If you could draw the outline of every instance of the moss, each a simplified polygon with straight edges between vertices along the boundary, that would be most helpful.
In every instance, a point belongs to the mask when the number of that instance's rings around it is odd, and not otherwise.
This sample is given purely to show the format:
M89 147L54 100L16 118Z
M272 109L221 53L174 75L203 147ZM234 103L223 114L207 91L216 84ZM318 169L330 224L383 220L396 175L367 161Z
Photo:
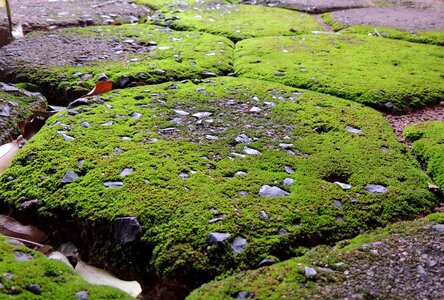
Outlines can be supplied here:
M134 84L147 83L151 84L169 81L205 77L205 72L211 72L217 75L225 75L232 72L232 63L233 43L228 39L204 33L194 32L176 32L160 27L148 25L123 25L108 27L103 26L82 28L71 28L62 30L57 33L66 37L85 38L93 37L99 40L113 41L124 44L134 43L139 50L137 54L130 51L124 52L124 58L118 57L98 60L78 66L76 62L59 66L48 66L44 68L37 66L27 65L14 69L13 73L19 73L30 81L43 87L43 89L52 93L58 92L57 97L52 98L66 98L72 100L85 94L94 86L100 74L104 73L112 80L116 81L122 75L127 75ZM34 35L45 35L45 33L32 33L27 37L31 40ZM76 74L90 75L83 80ZM150 42L156 42L155 47L150 47Z
M431 121L429 122L422 122L410 125L405 128L403 133L406 139L413 143L412 145L412 149L417 158L426 165L427 172L434 180L437 183L441 190L444 190L444 121Z
M312 249L303 256L291 259L271 266L240 273L221 280L211 282L204 285L190 294L187 298L188 300L199 299L232 299L242 291L247 291L254 294L254 299L311 299L319 297L317 290L321 286L331 285L346 280L341 272L347 263L347 255L355 251L361 253L367 244L393 239L399 239L400 236L421 234L426 223L433 220L421 220L413 222L399 222L374 231L361 234L353 239L340 242L333 247L319 246ZM308 280L304 274L305 266L314 267L318 273L316 278ZM328 272L316 266L327 266L338 272ZM336 265L340 261L342 265Z
M335 95L371 106L378 109L390 109L395 112L404 111L414 107L422 106L443 100L444 90L442 75L443 63L442 48L437 46L423 45L399 41L359 35L345 35L323 34L321 35L305 35L294 37L270 37L251 39L239 42L236 46L235 57L235 70L239 76L279 82L291 86L305 88Z
M325 13L321 15L322 20L328 25L330 26L332 30L337 31L339 31L348 27L350 26L346 23L338 21L334 19L333 18L330 13Z
M86 291L89 295L90 299L133 299L124 293L113 288L102 286L96 286L89 284L77 275L67 266L63 262L48 259L46 256L23 246L16 246L8 243L6 237L0 236L0 275L0 299L77 299L74 294L81 291ZM29 291L27 287L33 284L38 284L40 287L41 294L37 295ZM29 256L29 261L17 261L15 253L22 253Z
M193 286L230 270L251 268L268 255L283 259L301 254L301 249L324 242L329 243L356 235L361 230L385 224L396 218L409 216L428 211L437 201L427 188L427 178L404 146L399 144L389 125L379 113L362 105L330 96L296 89L279 84L241 78L220 77L197 84L190 82L164 84L116 91L100 96L107 103L84 108L75 117L62 112L50 118L44 128L19 152L12 165L0 178L0 192L6 204L18 206L17 199L39 199L38 215L54 219L58 215L89 222L102 222L111 228L113 218L121 216L136 216L144 230L142 242L146 250L139 264L146 267L148 273L190 281ZM258 193L262 185L278 186L291 194L286 197L260 197ZM246 144L236 144L234 139L242 133L254 139L248 146L260 151L260 155L240 157ZM232 236L222 244L207 245L208 235L213 232L228 232ZM249 241L246 250L234 255L230 248L230 244L237 235ZM212 116L200 120L190 115L178 119L173 109L194 113L211 112ZM104 237L95 240L103 255L117 248ZM372 194L363 188L368 184L381 184L389 189L383 194ZM73 183L62 185L61 179L69 169L80 175ZM106 188L103 182L122 181L123 187ZM351 190L342 190L334 181L352 184ZM119 176L124 168L133 168L135 172L125 177ZM361 134L346 132L347 125L360 130ZM295 179L289 188L282 183L285 178ZM64 142L63 133L76 139ZM260 211L267 213L270 221L265 221ZM90 128L82 128L82 122L89 122ZM254 107L261 108L257 113L249 112ZM209 223L215 217L222 218L217 222ZM83 167L78 168L79 160L84 160ZM190 178L180 178L184 172ZM135 112L143 115L134 119ZM6 180L11 175L15 180Z
M159 4L153 4L148 0L149 5L153 6L157 6L160 11L153 17L153 22L157 24L167 25L172 28L178 30L197 30L227 37L233 41L237 41L248 38L266 36L291 35L303 33L308 33L315 30L322 30L322 26L318 23L314 17L304 13L278 8L274 8L258 6L230 4L222 1L213 1L195 2L191 1L187 4L183 2L169 1L171 3L168 7L162 0L163 5ZM139 1L139 3L145 3L148 1Z

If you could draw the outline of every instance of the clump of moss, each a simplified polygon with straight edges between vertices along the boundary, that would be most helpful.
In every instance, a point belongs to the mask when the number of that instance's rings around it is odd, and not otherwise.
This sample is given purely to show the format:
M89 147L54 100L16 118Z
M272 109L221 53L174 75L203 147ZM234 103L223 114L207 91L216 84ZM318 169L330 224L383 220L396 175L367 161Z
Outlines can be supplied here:
M7 299L77 299L75 294L79 292L87 293L90 299L131 299L133 298L124 293L113 288L104 286L96 286L89 284L80 277L74 273L74 271L60 261L51 260L41 253L29 249L24 246L19 246L9 243L5 237L0 236L0 299Z
M322 26L318 23L314 17L304 13L278 8L272 8L268 7L231 4L224 1L185 2L167 1L159 1L162 3L152 3L148 0L150 6L156 6L159 10L153 17L152 21L156 24L166 25L177 30L197 30L227 37L233 41L237 41L248 38L266 36L285 36L304 33L308 33L312 31L322 30ZM147 1L139 1L139 3L146 3ZM169 2L168 6L165 2Z
M239 42L236 47L235 71L239 76L279 82L291 86L304 88L334 95L368 105L378 109L390 110L396 112L404 111L414 107L422 106L443 100L442 67L442 48L437 46L424 45L360 35L324 34L320 35L305 35L293 37L268 37L251 39Z
M389 125L378 112L353 102L309 91L299 90L279 84L242 78L220 77L195 84L190 81L161 84L111 92L100 97L106 104L78 108L76 112L61 112L50 118L44 128L19 152L12 165L0 178L0 192L4 203L17 208L24 199L39 199L39 208L36 214L51 219L61 214L89 225L99 221L111 230L114 218L124 216L136 216L144 230L140 246L146 250L137 265L145 266L151 276L181 280L193 287L227 271L254 267L264 258L269 256L284 259L298 255L303 247L332 242L356 235L359 231L385 224L396 218L411 216L428 211L437 201L427 187L427 178L404 146L398 142ZM96 238L97 255L126 250L104 236ZM220 243L208 244L208 236L213 232L230 233L228 239ZM266 197L259 195L267 186L279 188L282 196ZM234 252L231 245L237 237L247 241L244 251ZM73 183L63 184L62 179L69 170L80 176Z
M434 180L437 183L441 190L444 190L444 121L430 121L428 122L422 122L410 125L405 128L403 134L406 139L412 143L412 148L414 153L419 160L425 164L428 173Z

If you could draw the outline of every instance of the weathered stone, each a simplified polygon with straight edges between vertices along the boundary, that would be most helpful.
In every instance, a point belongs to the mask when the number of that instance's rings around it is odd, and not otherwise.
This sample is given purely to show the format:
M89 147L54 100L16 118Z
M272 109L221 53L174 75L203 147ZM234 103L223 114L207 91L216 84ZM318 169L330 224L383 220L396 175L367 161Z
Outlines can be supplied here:
M89 300L89 295L87 291L80 291L75 293L75 297L80 300Z
M72 183L74 181L78 178L79 178L78 174L72 171L68 170L65 174L61 180L61 183L64 184Z
M362 132L361 130L351 126L347 126L345 127L346 131L351 132L349 133L361 134Z
M435 225L432 227L434 231L438 232L439 233L444 233L444 224L439 224Z
M123 169L119 176L124 177L129 175L133 173L134 171L134 169L132 168L126 168L124 169Z
M261 153L261 152L255 149L245 146L243 150L244 152L245 153L251 155L260 155Z
M14 254L17 261L28 261L33 260L33 257L30 255L26 253L19 251L14 251Z
M236 296L235 300L239 300L252 299L254 298L254 293L253 293L246 291L241 291L237 293Z
M383 194L387 192L388 190L387 188L381 185L369 184L368 183L365 187L366 190L374 194Z
M227 239L232 235L228 233L224 233L214 232L208 236L208 244L211 244L209 245L220 243Z
M246 246L247 246L248 242L247 240L239 236L237 236L234 240L231 245L231 248L234 253L238 253L245 250Z
M287 188L288 188L294 183L294 179L290 178L285 178L283 181L283 186Z
M304 268L305 276L308 278L312 278L316 276L317 275L317 271L313 268L307 266Z
M276 261L272 258L267 258L263 259L263 260L259 262L258 267L263 267L272 265L276 263Z
M107 181L109 182L104 182L103 185L108 188L114 188L123 186L123 182L117 181Z
M83 128L89 128L90 126L90 124L89 123L85 121L86 122L82 122L80 126Z
M262 211L261 209L260 214L264 220L264 221L269 222L270 222L270 219L266 212L263 210Z
M28 286L27 287L26 289L32 293L36 295L40 295L41 294L41 290L40 285L36 284L32 284Z
M235 138L235 142L238 143L249 143L253 142L253 139L248 137L246 134L242 134L240 135Z
M351 189L352 187L351 185L344 183L342 183L337 181L333 183L341 187L342 189L347 190Z
M138 221L136 217L119 217L114 220L114 234L113 234L115 241L121 244L125 244L139 240L142 234L142 228Z
M291 194L275 186L263 185L260 189L259 194L260 196L265 197L271 197L288 196Z

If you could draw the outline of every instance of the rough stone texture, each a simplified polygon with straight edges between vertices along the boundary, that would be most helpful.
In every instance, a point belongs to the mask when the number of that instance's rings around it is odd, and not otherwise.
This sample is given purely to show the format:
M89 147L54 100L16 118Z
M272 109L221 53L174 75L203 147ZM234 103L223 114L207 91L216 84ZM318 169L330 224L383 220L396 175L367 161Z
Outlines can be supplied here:
M136 217L119 217L114 220L114 238L117 242L121 244L125 244L137 241L141 237L142 233L142 229Z
M354 9L332 12L331 16L334 20L351 25L368 25L390 27L411 31L424 30L444 30L444 5L440 5L442 6L423 9L405 8L400 7L392 8L370 8Z
M109 25L123 23L137 23L139 19L146 16L149 12L148 8L134 4L129 1L114 1L84 0L78 1L74 0L56 1L41 0L35 1L26 1L12 0L11 3L11 8L13 15L13 20L15 24L21 24L25 33L34 30L50 30L58 27L77 26L104 25ZM6 27L7 21L6 14L3 14L4 8L0 10L0 27Z
M321 13L325 12L338 10L343 9L358 8L363 7L369 7L373 6L373 2L366 0L240 0L241 3L252 4L259 4L266 5L274 7L280 7L287 8L313 13Z

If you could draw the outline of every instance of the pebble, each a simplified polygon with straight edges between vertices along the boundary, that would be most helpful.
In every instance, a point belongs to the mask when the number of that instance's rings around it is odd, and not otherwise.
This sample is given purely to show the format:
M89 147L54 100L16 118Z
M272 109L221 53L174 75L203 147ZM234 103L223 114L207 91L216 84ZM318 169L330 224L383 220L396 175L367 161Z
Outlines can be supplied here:
M206 78L217 77L217 74L212 72L207 71L203 71L201 74L203 78Z
M294 144L288 143L280 143L279 146L285 149L293 148Z
M217 140L220 139L216 136L210 135L206 135L206 139L209 140Z
M337 200L334 200L333 204L334 206L339 208L343 206L341 205L343 205L341 201Z
M174 110L174 112L175 112L177 116L181 117L188 116L189 114L188 112L181 110Z
M212 113L210 112L199 112L192 115L192 116L197 118L200 119L206 118L212 115Z
M120 174L119 176L124 177L129 175L133 173L134 171L134 169L132 168L124 168Z
M417 265L415 269L418 274L423 277L427 277L428 274L427 273L422 265Z
M345 127L346 131L351 132L349 133L361 134L362 132L361 130L351 126L347 126Z
M21 204L20 205L20 209L27 209L31 207L33 207L38 205L38 200L36 199L32 199L34 200L29 200L24 202Z
M237 236L234 240L231 245L231 248L234 253L238 253L244 251L246 247L248 243L249 242L245 239L239 236Z
M374 194L383 194L387 192L388 190L387 188L381 185L369 184L368 183L365 187L366 190Z
M435 225L432 227L434 231L438 232L439 233L444 233L444 224L439 224Z
M26 289L32 293L36 295L40 295L41 293L41 289L39 285L37 284L32 284L28 286L27 287Z
M253 139L248 137L247 135L243 134L240 135L235 138L235 142L238 143L249 143L253 142Z
M253 107L248 111L252 113L257 113L261 112L261 109L258 107Z
M259 193L259 195L263 197L271 197L288 196L291 194L275 186L264 185L260 188Z
M137 112L133 112L135 113L132 113L130 117L135 120L141 119L139 118L143 115Z
M238 300L253 299L255 297L254 293L253 293L246 291L241 291L236 294L236 298L233 300Z
M220 243L227 239L232 235L228 233L224 233L214 232L208 236L208 244L211 244L209 245Z
M245 153L251 155L260 155L261 153L261 152L255 149L245 146L243 150L244 152Z
M290 168L292 167L286 166L285 165L284 169L286 173L291 174L295 173L294 169Z
M115 181L107 181L109 182L104 182L103 185L108 188L114 188L123 186L123 182Z
M306 266L304 270L305 272L305 276L308 278L312 278L316 276L317 275L317 271L313 268Z
M80 300L89 300L89 295L87 291L80 291L75 293L75 297Z
M266 212L263 210L262 211L261 209L260 214L264 220L264 221L269 222L270 222L270 219Z
M97 81L106 81L108 80L108 76L106 74L102 73L98 76Z
M85 121L86 122L82 122L80 126L83 128L89 128L90 126L90 124L89 123Z
M181 172L178 176L178 178L185 179L190 177L190 175L186 172Z
M74 140L74 137L66 135L67 134L62 134L62 136L65 141L69 141Z
M274 259L272 258L267 258L263 259L263 260L259 262L258 267L263 267L272 265L276 263Z
M1 106L0 109L0 116L5 117L9 117L10 115L10 110L8 106Z
M244 197L249 196L249 193L245 191L239 191L237 192L238 196Z
M78 174L72 171L68 170L65 174L61 180L61 183L64 184L72 183L74 181L78 178L79 178Z
M285 178L283 181L283 186L287 188L288 188L294 183L294 179L290 178Z
M26 253L19 251L14 251L14 254L17 261L28 261L33 260L33 257L30 255Z

